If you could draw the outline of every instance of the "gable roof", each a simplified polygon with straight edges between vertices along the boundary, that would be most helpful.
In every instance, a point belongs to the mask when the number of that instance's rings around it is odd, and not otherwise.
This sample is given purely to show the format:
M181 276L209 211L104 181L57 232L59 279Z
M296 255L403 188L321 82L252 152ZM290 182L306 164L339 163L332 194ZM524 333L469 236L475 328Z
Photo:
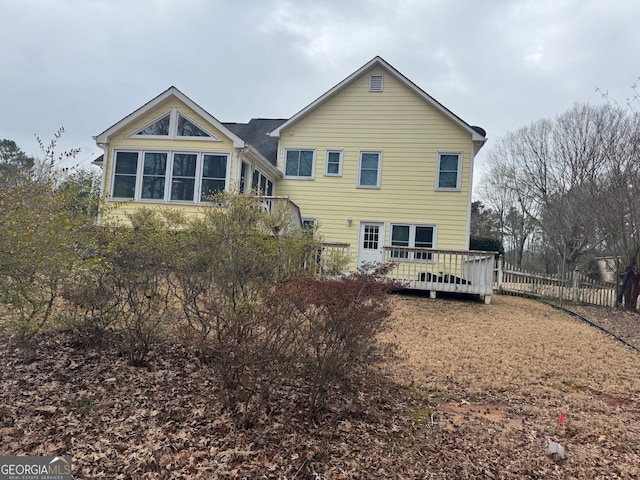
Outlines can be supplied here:
M116 123L100 134L93 137L98 144L103 143L107 143L111 136L129 124L147 113L170 98L175 97L194 111L222 133L233 141L234 147L241 148L245 146L244 140L226 127L214 117L193 101L174 86L172 86L133 112Z
M275 119L253 118L247 123L234 123L224 122L224 126L246 141L250 145L256 148L271 164L275 166L277 161L278 139L268 135L270 132L286 121L286 119Z
M487 140L485 135L483 134L484 130L479 127L473 127L465 122L459 117L449 110L402 74L378 55L369 62L307 106L269 133L270 136L279 137L281 131L292 125L322 104L334 96L367 72L377 66L381 67L414 92L425 101L472 135L472 140L484 144Z

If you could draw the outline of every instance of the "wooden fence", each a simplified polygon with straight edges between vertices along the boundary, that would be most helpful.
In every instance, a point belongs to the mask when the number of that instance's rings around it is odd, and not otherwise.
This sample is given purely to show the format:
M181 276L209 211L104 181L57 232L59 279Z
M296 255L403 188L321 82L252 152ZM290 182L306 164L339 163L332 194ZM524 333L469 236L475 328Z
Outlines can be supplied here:
M580 303L611 307L615 306L617 287L616 283L606 282L596 282L586 277L576 270L565 273L564 279L558 275L544 275L527 272L505 263L496 278L496 287L500 292L525 294L538 297L556 299L562 302Z

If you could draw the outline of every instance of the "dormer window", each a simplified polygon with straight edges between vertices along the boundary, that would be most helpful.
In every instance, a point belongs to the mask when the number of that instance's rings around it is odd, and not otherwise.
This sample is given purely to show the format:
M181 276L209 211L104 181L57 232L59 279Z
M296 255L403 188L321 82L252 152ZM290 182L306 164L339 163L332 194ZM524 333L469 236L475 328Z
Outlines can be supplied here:
M220 141L220 139L180 113L175 108L158 118L131 135L131 137L161 138L182 139L194 139Z
M383 90L383 76L381 75L371 75L370 78L370 87L369 91L372 92L382 92Z

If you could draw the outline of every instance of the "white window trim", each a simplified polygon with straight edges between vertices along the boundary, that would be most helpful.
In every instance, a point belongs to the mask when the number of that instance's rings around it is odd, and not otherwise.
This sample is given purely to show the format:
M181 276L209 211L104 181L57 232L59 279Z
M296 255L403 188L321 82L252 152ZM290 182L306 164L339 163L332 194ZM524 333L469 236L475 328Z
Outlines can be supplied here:
M165 111L152 120L141 127L137 128L134 132L126 136L125 138L145 139L161 139L165 140L169 139L174 140L189 140L221 142L223 140L215 135L208 129L203 127L184 113L175 107L170 110ZM178 120L178 115L180 115L208 134L210 137L196 136L178 136L177 132ZM142 135L137 133L158 121L168 114L170 115L169 128L169 135Z
M304 223L307 222L312 223L314 229L318 227L317 226L318 222L316 217L305 217L301 218L302 225L304 226Z
M326 149L325 158L325 171L324 176L342 177L343 157L343 149ZM329 153L338 153L339 155L338 173L329 173L328 169L329 165Z
M170 151L149 149L151 150L141 150L138 156L138 165L136 177L136 184L135 199L136 201L153 203L166 202L169 195L170 173L173 162L173 158ZM152 199L142 198L142 189L144 174L144 157L146 153L159 153L167 155L164 178L165 178L164 190L162 199Z
M202 186L203 170L203 159L204 155L223 156L227 158L224 191L229 191L231 154L230 152L205 151L171 150L146 149L142 150L128 149L117 149L113 151L113 161L111 172L110 194L109 199L116 201L132 201L146 203L192 204L203 204L210 203L200 199ZM173 163L175 154L196 154L196 172L194 190L194 200L171 200L171 186L173 178ZM167 153L167 160L165 174L165 179L164 194L162 199L142 199L142 189L144 162L144 153ZM118 152L138 153L138 158L134 194L134 198L116 197L113 196L113 191L115 184L115 169Z
M389 237L388 244L390 248L393 248L392 242L393 234L393 226L409 226L409 244L408 248L419 248L415 246L415 235L416 227L424 227L433 229L433 240L431 249L436 249L437 233L437 225L433 224L412 223L404 222L392 222L389 226ZM428 263L434 263L434 258L432 254L430 259L414 259L414 252L410 252L408 258L394 258L393 261L412 261Z
M226 156L227 159L225 171L225 182L224 191L229 191L230 182L231 156L230 152L216 152L205 151L201 152L198 152L198 157L196 167L196 184L194 190L194 201L190 201L168 200L169 202L174 203L195 204L193 203L204 204L208 204L212 202L205 200L201 200L201 196L203 173L204 154L205 155ZM187 152L172 152L172 163L171 167L173 167L173 153L189 153ZM173 169L171 169L171 173L173 173Z
M284 149L283 168L283 178L287 179L304 180L315 180L316 155L316 148L300 147L291 147ZM294 176L286 174L287 151L312 151L312 159L311 176Z
M379 189L381 184L382 164L383 154L382 150L361 150L359 153L358 169L357 174L357 188L368 189ZM379 158L378 166L377 185L361 185L361 177L362 155L365 154L378 154Z
M138 190L138 184L140 180L141 165L142 161L141 160L142 152L134 149L117 149L112 152L112 156L111 175L109 193L109 199L120 201L135 201ZM121 152L124 153L137 153L138 158L135 176L134 193L134 198L126 197L117 197L113 196L113 191L115 186L116 170L117 154ZM130 174L126 174L126 176L131 176Z
M439 151L437 154L437 163L435 183L435 191L461 191L461 177L463 161L463 152ZM457 185L455 188L447 187L439 187L440 175L440 171L441 159L443 155L458 155L458 162L456 184Z

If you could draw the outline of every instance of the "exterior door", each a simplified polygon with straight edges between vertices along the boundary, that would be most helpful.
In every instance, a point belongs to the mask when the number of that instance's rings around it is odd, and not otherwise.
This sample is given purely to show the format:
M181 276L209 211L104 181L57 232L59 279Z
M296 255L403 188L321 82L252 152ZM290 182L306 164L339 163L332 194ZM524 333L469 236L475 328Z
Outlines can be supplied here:
M360 227L358 253L358 266L361 266L365 262L383 262L384 260L383 250L384 238L384 223L380 222L361 222Z

